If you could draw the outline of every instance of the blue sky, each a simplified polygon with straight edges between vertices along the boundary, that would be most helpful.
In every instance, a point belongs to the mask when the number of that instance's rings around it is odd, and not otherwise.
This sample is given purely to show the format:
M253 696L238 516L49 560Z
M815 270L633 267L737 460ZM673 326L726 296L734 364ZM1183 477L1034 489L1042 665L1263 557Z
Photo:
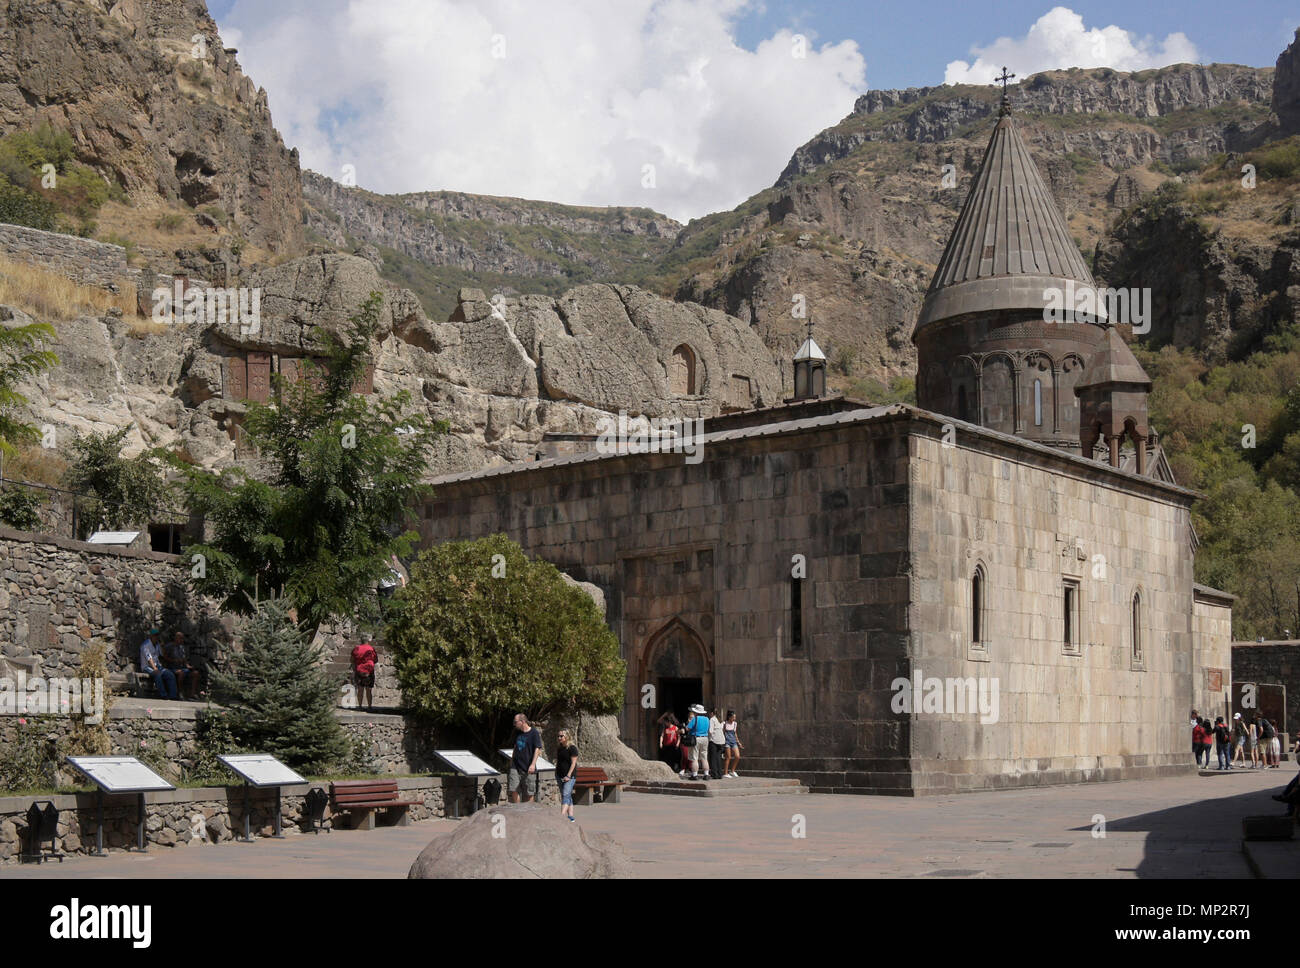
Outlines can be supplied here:
M274 0L212 0L209 8L248 76L268 91L273 120L289 145L299 148L303 166L384 193L445 189L579 204L647 206L681 221L731 207L773 183L796 147L848 115L865 89L991 82L1002 63L1022 78L1036 71L1076 66L1139 70L1185 61L1271 66L1300 23L1296 2L1182 3L1166 12L1136 3L1002 3L834 2L827 0Z

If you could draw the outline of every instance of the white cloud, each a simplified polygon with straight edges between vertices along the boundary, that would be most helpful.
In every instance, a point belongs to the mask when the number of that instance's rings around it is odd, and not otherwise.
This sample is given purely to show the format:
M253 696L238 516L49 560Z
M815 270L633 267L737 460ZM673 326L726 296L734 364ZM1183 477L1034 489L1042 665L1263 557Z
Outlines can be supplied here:
M299 146L303 165L339 178L344 164L355 165L357 184L383 193L444 189L596 205L644 205L682 220L731 207L773 182L796 146L848 114L865 85L865 64L855 41L806 47L806 57L795 57L796 36L783 29L748 52L734 42L736 20L750 8L748 0L589 0L544 3L531 0L290 0L274 5L240 0L221 22L223 33L238 31L241 66L268 92L274 120L289 145ZM645 188L646 166L654 166L654 188Z
M972 47L975 62L953 61L946 66L945 83L990 84L1004 65L1021 79L1038 72L1073 67L1109 67L1124 71L1136 71L1183 62L1197 63L1198 50L1182 32L1172 33L1159 42L1149 37L1141 38L1115 25L1099 28L1086 29L1080 15L1067 8L1057 6L1038 19L1022 39L1002 37L986 47Z

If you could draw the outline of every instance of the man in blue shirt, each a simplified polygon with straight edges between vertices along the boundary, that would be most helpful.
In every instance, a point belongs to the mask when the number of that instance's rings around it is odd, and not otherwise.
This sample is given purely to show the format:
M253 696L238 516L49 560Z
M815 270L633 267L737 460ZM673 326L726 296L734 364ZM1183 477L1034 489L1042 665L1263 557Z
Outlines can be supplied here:
M528 786L530 776L536 775L536 763L540 753L542 742L540 732L530 724L524 714L520 713L513 719L516 733L508 778L508 798L511 803L528 802L532 798Z
M693 739L695 753L694 770L689 777L692 779L710 780L708 760L708 748L710 724L707 710L699 703L689 708L692 716L686 725L686 734Z
M178 694L176 679L174 673L163 665L161 651L158 641L161 637L160 629L153 628L141 644L139 661L141 671L150 675L153 679L160 698L165 699L178 699Z

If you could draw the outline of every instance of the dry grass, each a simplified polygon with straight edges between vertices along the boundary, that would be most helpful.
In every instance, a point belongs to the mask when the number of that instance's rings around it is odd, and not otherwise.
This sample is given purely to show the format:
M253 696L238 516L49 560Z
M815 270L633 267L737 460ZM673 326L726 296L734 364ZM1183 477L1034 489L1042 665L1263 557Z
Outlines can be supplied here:
M4 477L8 480L20 480L28 482L60 487L67 467L67 462L54 451L36 446L18 446L14 454L6 458L4 464Z
M94 286L81 285L61 274L26 262L0 258L0 304L13 306L43 322L69 320L81 315L101 315L113 307L121 309L123 316L129 319L137 315L135 283L123 278L116 281L121 291L115 294Z
M173 259L177 248L198 248L218 244L218 233L199 225L195 219L193 210L180 206L142 203L138 207L110 201L102 206L97 217L98 237L105 238L112 236L132 240L140 250L151 250L165 260Z

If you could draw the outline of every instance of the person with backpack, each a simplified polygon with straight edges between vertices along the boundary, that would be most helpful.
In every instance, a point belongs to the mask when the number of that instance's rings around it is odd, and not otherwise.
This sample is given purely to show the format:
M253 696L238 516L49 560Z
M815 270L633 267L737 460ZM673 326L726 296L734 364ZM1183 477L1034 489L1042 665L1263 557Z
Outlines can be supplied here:
M659 739L660 758L676 772L682 770L681 728L679 722L673 713L669 712L661 721L663 725Z
M1281 745L1277 739L1276 730L1272 723L1265 717L1261 716L1260 721L1260 746L1265 768L1280 768L1280 749L1276 748Z
M1222 716L1217 716L1213 732L1219 770L1231 770L1230 746L1231 742L1231 733Z
M1209 764L1204 720L1199 720L1194 724L1192 732L1192 742L1194 755L1198 768L1208 767Z
M356 693L357 705L366 707L367 711L373 711L373 689L375 682L375 672L377 664L377 651L369 641L358 644L352 651L351 656Z
M685 728L688 742L693 742L693 762L690 779L710 779L708 763L708 749L710 725L707 710L700 704L695 704L689 708L692 715Z

